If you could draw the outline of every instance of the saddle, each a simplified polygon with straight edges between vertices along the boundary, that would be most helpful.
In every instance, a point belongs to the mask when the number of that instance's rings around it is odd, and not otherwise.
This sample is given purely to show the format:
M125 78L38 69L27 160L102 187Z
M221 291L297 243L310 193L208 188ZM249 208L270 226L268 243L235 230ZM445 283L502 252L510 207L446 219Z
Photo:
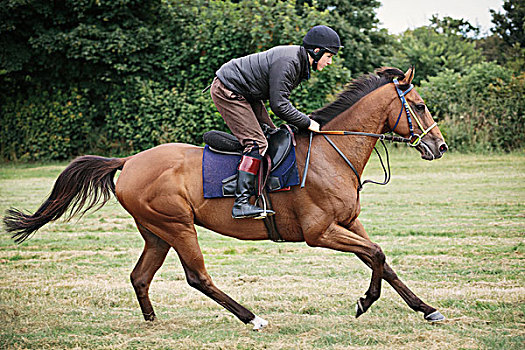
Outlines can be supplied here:
M291 150L295 145L294 132L291 127L287 125L284 125L280 128L276 129L272 129L268 127L262 128L268 141L268 148L266 153L271 161L271 171L280 166L283 161L289 154ZM235 136L221 131L214 130L204 133L203 138L204 143L209 146L210 150L217 153L242 155L243 147Z
M235 136L225 132L213 130L205 133L203 139L206 145L203 156L203 174L204 198L212 198L234 196L237 178L237 166L244 148ZM265 168L266 188L269 192L286 189L300 183L295 158L295 142L293 130L290 126L285 125L278 129L263 128L268 141L268 149L265 157L268 163ZM267 173L269 168L269 176Z

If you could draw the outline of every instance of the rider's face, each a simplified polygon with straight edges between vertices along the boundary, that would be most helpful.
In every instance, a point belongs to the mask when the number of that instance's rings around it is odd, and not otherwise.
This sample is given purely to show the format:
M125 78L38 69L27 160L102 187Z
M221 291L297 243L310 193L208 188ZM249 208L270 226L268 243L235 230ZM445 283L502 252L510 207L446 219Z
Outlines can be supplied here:
M317 70L320 71L325 67L328 65L332 64L332 60L333 54L329 52L325 52L324 54L318 62L317 66Z

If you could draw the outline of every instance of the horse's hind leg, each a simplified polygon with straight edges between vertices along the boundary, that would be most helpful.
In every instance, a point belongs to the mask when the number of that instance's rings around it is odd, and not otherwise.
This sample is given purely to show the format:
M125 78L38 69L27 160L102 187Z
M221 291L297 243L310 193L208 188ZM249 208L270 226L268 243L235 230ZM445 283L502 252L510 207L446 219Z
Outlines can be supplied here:
M438 311L425 303L412 292L400 279L390 266L385 261L383 272L383 279L391 285L407 304L412 309L417 312L422 312L426 320L430 322L435 322L444 320L446 318ZM349 229L355 233L366 239L370 240L362 224L357 220L355 220ZM360 254L356 254L367 266L371 267L372 262L370 260L366 255Z
M136 224L145 241L145 246L143 252L131 274L131 281L138 299L142 312L146 321L153 321L155 318L155 314L152 305L150 301L148 292L150 284L155 274L162 265L171 246L163 240L149 231L138 223Z
M253 330L259 330L265 327L269 323L256 315L235 301L215 286L207 272L204 264L204 260L197 238L197 233L194 228L193 224L189 225L176 224L170 231L175 233L165 237L161 235L176 251L183 266L188 284L192 287L200 291L231 312L244 323L253 323Z

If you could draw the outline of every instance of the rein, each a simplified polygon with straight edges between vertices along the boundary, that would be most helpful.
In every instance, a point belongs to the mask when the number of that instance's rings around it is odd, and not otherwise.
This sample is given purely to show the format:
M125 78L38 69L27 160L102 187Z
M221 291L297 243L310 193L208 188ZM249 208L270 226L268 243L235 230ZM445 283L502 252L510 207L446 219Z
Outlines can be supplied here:
M410 143L410 139L406 138L389 135L365 133L360 132L338 131L321 131L316 134L321 134L337 152L355 174L358 181L358 186L357 191L360 192L365 184L370 183L381 185L385 185L389 183L391 176L390 163L388 151L384 140L396 142ZM378 182L368 179L362 182L359 174L353 165L344 154L327 135L351 135L375 137L379 139L385 151L386 157L386 167L381 156L376 147L374 147L374 150L378 156L381 165L384 172L384 182ZM312 141L314 132L310 132L309 145L301 184L301 188L305 187L307 173L309 166Z
M357 191L360 192L366 183L371 183L381 185L385 185L389 183L391 176L390 163L388 151L384 141L405 143L412 147L416 147L420 144L423 137L428 134L431 129L438 125L435 121L430 127L425 130L416 114L412 110L404 96L413 89L415 85L411 84L409 88L403 92L398 86L399 84L397 79L393 79L397 93L402 103L401 110L394 126L390 132L394 132L400 120L404 109L406 112L411 138L407 138L398 136L361 132L349 131L319 131L314 133L321 134L337 152L341 156L357 177L358 183ZM360 136L374 137L380 140L386 155L386 167L381 156L376 147L374 149L380 161L385 176L383 182L378 182L371 180L366 180L362 182L359 174L353 165L344 154L327 135ZM311 148L314 132L310 131L309 143L301 185L301 189L305 187L307 173L309 166L311 152ZM420 135L414 133L411 115L422 131Z

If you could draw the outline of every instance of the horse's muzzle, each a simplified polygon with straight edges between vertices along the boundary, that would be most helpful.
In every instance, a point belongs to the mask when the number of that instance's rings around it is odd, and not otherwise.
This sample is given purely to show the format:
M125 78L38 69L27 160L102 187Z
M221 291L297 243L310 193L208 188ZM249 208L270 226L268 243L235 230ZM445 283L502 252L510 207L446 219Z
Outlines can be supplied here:
M422 159L431 161L432 160L441 158L448 149L447 144L443 140L439 139L432 139L430 140L422 140L420 144L416 148L421 154Z

